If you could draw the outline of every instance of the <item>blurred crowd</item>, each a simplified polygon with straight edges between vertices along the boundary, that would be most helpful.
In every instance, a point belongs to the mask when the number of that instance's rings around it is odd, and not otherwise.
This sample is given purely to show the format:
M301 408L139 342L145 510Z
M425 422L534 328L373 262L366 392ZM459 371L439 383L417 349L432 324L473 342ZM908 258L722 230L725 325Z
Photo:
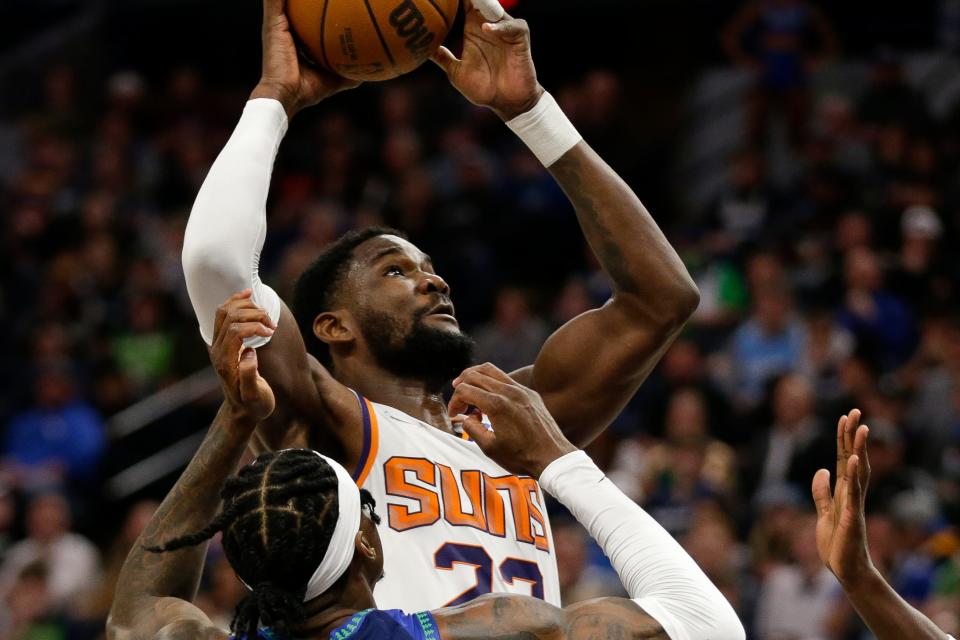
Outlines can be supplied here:
M834 462L836 419L852 407L862 408L872 439L868 529L873 556L897 590L954 635L960 625L960 398L960 260L950 249L960 238L960 106L949 118L934 118L923 94L909 85L898 57L884 50L866 64L866 91L850 94L816 92L811 79L837 49L830 27L801 0L769 0L759 14L743 13L726 32L732 60L757 74L756 88L745 98L743 146L730 156L727 185L704 211L653 211L696 279L704 300L696 316L621 417L590 451L614 480L678 538L736 606L754 639L791 640L869 638L816 554L809 485L815 471ZM100 494L106 460L119 452L106 425L117 412L208 364L183 284L179 250L192 199L243 107L243 87L216 87L189 67L155 80L127 71L101 77L64 64L47 69L24 107L0 118L0 315L7 337L0 358L0 639L70 640L100 637L120 564L157 503L137 501L119 524ZM588 252L565 197L538 163L493 116L466 103L435 74L423 73L338 97L295 119L278 159L261 271L283 297L316 252L350 228L383 223L399 227L427 252L452 287L458 314L477 342L477 357L510 369L530 364L550 331L609 297L609 284ZM598 69L552 90L588 141L634 185L640 184L627 119L638 106L625 99L627 78ZM582 528L557 513L554 534L565 602L620 592L618 580ZM214 619L227 623L242 588L214 543L198 602ZM794 170L788 180L771 178L769 132L785 128Z

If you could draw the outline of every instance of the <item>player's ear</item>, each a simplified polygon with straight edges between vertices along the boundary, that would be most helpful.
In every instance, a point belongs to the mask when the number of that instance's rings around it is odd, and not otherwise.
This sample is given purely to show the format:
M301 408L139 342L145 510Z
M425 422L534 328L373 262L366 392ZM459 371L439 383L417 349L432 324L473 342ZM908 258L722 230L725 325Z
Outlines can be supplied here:
M362 556L370 560L376 560L378 555L376 547L362 528L356 535L355 540L355 548Z
M330 346L347 344L355 341L352 319L346 310L339 310L319 314L314 320L313 329L315 336L320 340Z

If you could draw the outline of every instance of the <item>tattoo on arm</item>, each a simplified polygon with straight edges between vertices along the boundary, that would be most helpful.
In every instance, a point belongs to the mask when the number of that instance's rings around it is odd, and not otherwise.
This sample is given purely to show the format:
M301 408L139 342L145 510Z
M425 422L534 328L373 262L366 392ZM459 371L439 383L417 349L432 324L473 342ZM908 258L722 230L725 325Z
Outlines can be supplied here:
M596 166L589 168L585 165L584 155L574 151L567 154L550 167L550 171L567 194L575 208L587 240L617 288L625 293L636 295L640 293L635 274L631 272L628 261L610 226L612 215L603 215L603 209L622 208L625 202L630 202L631 208L643 208L630 189L607 166L605 171L598 172ZM596 174L588 184L586 177L588 170ZM604 178L602 186L597 184L600 177ZM630 242L638 239L629 237ZM620 243L626 239L621 236Z
M234 432L228 427L230 412L224 404L197 453L152 518L129 554L121 571L111 612L111 625L142 630L144 637L151 637L166 625L174 615L180 613L178 605L193 600L200 580L207 544L165 553L151 553L143 547L159 546L168 540L203 528L215 517L220 505L220 492L226 479L236 470L249 438Z
M650 616L632 601L618 598L607 598L560 609L537 599L518 596L491 595L477 600L457 608L441 610L435 614L440 630L440 636L448 640L669 640L662 627Z

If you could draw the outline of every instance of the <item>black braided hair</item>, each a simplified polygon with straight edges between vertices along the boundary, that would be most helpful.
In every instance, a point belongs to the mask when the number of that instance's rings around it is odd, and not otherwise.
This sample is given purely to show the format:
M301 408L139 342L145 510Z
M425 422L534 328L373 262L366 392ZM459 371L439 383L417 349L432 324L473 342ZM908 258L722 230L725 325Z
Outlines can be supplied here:
M165 552L198 545L222 530L224 554L238 575L252 590L238 605L230 628L237 638L256 639L259 625L267 626L282 636L287 636L304 618L303 601L308 581L324 557L336 525L339 511L337 472L325 461L310 450L296 449L264 454L227 481L221 494L225 508L210 524L199 531L170 540L157 547L145 547L149 552ZM361 491L362 503L377 524L380 520L372 510L375 503L368 492Z
M292 303L293 312L302 335L308 352L318 359L324 366L331 368L332 362L329 346L314 335L313 326L316 316L335 308L337 294L342 283L343 276L347 271L353 259L354 250L360 245L370 239L385 235L393 235L403 238L407 237L402 232L386 227L370 227L363 229L349 231L323 251L317 258L299 277L296 283Z

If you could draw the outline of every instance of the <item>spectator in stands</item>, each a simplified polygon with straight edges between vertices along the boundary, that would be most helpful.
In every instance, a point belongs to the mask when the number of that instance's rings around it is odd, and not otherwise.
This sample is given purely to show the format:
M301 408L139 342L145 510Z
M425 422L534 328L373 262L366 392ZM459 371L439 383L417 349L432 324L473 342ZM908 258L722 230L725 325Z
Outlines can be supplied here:
M754 508L751 512L749 540L751 553L752 569L760 579L765 578L773 569L790 561L792 540L798 523L803 513L805 502L798 487L788 484L762 486L756 493L753 502Z
M829 446L835 439L820 423L815 412L815 399L813 388L808 380L797 374L791 374L780 379L774 386L772 404L774 421L770 427L757 435L751 447L741 450L741 459L746 495L752 495L761 487L769 487L790 484L801 487L822 464L822 451L824 446Z
M941 308L950 302L956 288L951 268L945 264L939 252L939 245L943 232L943 225L938 215L933 209L923 206L912 206L905 211L901 219L901 242L896 265L890 272L888 280L891 293L908 303L913 310L921 311L932 308Z
M120 530L105 556L104 573L80 596L72 618L75 625L100 632L104 628L106 619L113 601L121 568L130 550L160 504L155 501L145 500L135 504L128 512Z
M792 562L773 568L762 583L754 626L758 637L768 640L791 640L795 639L826 640L833 637L830 625L834 604L842 595L842 590L833 575L823 564L818 556L815 533L816 527L816 517L812 514L804 516L794 530L791 546Z
M728 515L714 504L706 503L697 510L690 529L682 540L683 546L704 572L737 610L742 611L745 605L746 578L743 570L748 561L748 556L743 546L738 541L733 527Z
M767 383L776 377L794 370L800 365L807 342L804 326L794 310L791 292L784 281L763 284L753 289L751 315L734 333L727 351L730 362L729 380L733 385L732 391L739 407L748 409L756 407L762 399Z
M212 622L223 628L229 628L237 605L248 592L233 570L219 545L211 545L205 569L205 574L208 580L208 585L197 597L195 604L206 613Z
M6 640L66 640L66 627L59 620L52 605L48 575L50 571L48 564L38 560L26 565L18 572L13 581L4 591L3 597L0 601L0 636Z
M93 479L105 445L104 425L98 413L77 394L75 381L66 364L45 368L38 375L35 384L35 406L12 418L5 436L3 454L9 469L13 471L16 482L27 490L54 487L68 487L68 483Z
M812 383L817 401L823 404L834 402L841 398L842 388L839 381L841 369L852 354L856 345L853 335L839 324L832 309L823 304L818 307L810 310L805 314L806 346L798 371Z
M18 577L31 563L46 562L46 583L51 608L57 611L64 612L75 606L78 597L97 583L100 571L99 554L95 546L84 537L71 531L71 518L69 506L65 498L57 494L50 493L37 496L29 504L26 521L27 537L10 548L0 568L0 588L9 588L17 583Z
M892 125L901 125L916 133L925 133L930 130L932 123L928 105L923 94L908 84L901 61L895 53L887 48L881 48L875 54L870 74L869 88L861 95L858 109L860 121L868 127L869 134L875 138L881 128Z
M498 292L495 304L495 315L493 321L478 328L474 333L476 344L476 356L479 361L490 361L506 371L513 371L527 365L535 360L540 349L550 332L547 323L532 312L525 292L519 288L507 287Z
M707 224L712 233L707 242L712 252L722 255L728 255L739 249L746 243L754 243L761 240L770 227L774 210L774 195L766 180L763 156L754 149L745 149L737 154L732 160L728 185L712 208Z
M707 427L705 402L701 393L694 389L680 389L671 396L665 418L664 441L648 447L644 454L642 478L646 500L644 506L673 536L680 537L693 525L696 510L702 503L723 502L730 499L736 490L735 454L730 446L710 437Z
M887 420L879 419L872 422L870 435L871 445L870 459L871 467L871 488L867 495L866 502L868 511L873 512L885 511L900 494L916 491L923 492L929 490L934 486L931 477L922 468L905 465L905 444L903 435L897 424Z
M798 148L805 142L809 115L809 74L837 53L839 43L837 35L828 19L816 5L806 0L749 0L744 3L724 29L722 36L723 46L730 59L756 76L756 87L750 101L750 138L759 143L766 137L771 113L778 111L784 114L788 125L792 143Z
M952 316L931 318L924 324L923 337L916 367L914 392L908 412L907 423L919 442L923 442L924 461L936 468L950 459L947 455L960 444L960 317ZM960 457L953 465L960 464ZM959 467L953 474L960 474Z
M912 354L917 342L915 319L909 308L897 297L889 293L883 286L883 276L877 255L871 249L859 248L850 251L845 258L845 272L846 294L839 310L839 320L856 338L859 344L869 348L876 353L882 366L891 367L902 365Z
M611 572L594 564L591 551L595 544L580 524L570 519L556 518L552 525L555 553L556 553L562 602L569 603L580 602L600 597L617 596L623 593L623 587ZM598 548L594 550L602 556L602 552Z
M672 346L663 359L655 374L645 384L638 393L638 401L641 423L645 433L658 437L663 437L663 429L668 423L666 416L677 394L682 391L695 391L704 404L703 412L710 435L726 442L740 442L744 436L744 429L734 418L730 401L716 383L710 379L705 352L698 343L688 338L680 338Z

